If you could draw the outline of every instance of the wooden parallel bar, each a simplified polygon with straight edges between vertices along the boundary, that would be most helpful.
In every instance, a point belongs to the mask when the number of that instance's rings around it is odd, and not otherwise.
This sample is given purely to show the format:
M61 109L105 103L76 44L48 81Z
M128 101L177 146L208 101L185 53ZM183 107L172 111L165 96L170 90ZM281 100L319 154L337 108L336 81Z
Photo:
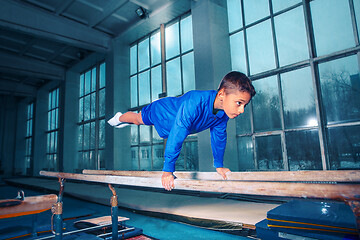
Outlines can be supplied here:
M334 199L332 200L359 199L360 193L360 184L349 184L343 183L339 184L323 183L280 182L247 181L227 180L198 180L180 179L181 178L175 180L175 189L202 191L215 192L230 193L254 195L271 196L296 197L303 198ZM41 171L40 175L45 176L95 182L135 186L162 188L161 181L159 178L151 177L143 177L104 175L78 174Z
M232 172L228 174L228 180L247 181L279 181L277 182L293 181L334 182L360 182L360 170L332 170L328 171L283 171L261 172ZM163 172L159 171L127 171L105 170L83 170L83 174L102 175L128 176L137 177L149 177L160 178ZM174 174L180 179L203 180L222 180L221 176L215 172L175 172Z
M0 208L0 219L15 217L27 215L36 214L51 209L52 205L57 201L57 196L54 194L48 194L50 195L33 196L29 197L25 197L25 198L19 205ZM7 200L2 200L5 201Z

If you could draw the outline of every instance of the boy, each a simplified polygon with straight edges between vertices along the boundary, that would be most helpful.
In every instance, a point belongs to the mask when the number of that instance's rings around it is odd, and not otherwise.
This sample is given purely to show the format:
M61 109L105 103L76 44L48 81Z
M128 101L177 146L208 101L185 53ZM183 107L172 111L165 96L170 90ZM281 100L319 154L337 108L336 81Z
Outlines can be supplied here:
M143 108L140 113L128 112L123 114L119 112L107 122L111 125L120 128L133 124L140 125L154 125L160 137L167 139L165 151L165 157L162 178L162 184L165 189L169 191L174 188L174 179L175 163L180 153L183 141L190 134L200 132L206 129L210 128L211 136L211 143L214 160L214 166L219 174L226 180L226 174L231 171L223 166L223 158L227 139L226 128L229 118L233 119L243 112L245 107L256 93L254 88L249 78L242 73L234 71L225 75L220 84L218 91L213 90L207 91L190 91L182 96L178 97L169 97L157 100Z

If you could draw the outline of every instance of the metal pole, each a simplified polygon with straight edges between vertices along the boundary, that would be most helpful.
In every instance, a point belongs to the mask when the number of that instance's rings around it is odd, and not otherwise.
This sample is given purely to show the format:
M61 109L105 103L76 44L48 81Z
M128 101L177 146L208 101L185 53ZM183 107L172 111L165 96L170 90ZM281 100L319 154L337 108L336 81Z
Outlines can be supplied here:
M108 184L109 187L113 194L110 201L111 205L111 210L112 228L112 240L117 240L118 238L118 201L115 189L110 185L112 184Z
M57 203L54 204L52 208L52 212L54 217L55 233L53 230L53 232L55 235L55 240L62 240L63 230L63 222L62 215L63 211L62 207L63 203L62 200L63 196L64 184L65 179L59 177L60 189L58 198Z

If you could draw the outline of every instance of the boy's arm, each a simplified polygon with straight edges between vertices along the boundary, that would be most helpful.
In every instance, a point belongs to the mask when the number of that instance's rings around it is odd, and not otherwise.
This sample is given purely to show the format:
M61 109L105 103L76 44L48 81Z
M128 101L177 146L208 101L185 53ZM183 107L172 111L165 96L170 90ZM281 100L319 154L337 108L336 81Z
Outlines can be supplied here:
M193 119L196 115L196 109L191 102L192 101L188 101L183 103L180 107L173 125L170 131L166 144L164 160L164 164L163 171L166 172L171 172L171 173L175 171L175 163L180 153L183 142L190 133L190 129Z
M217 168L223 168L223 158L226 146L227 136L226 130L227 122L224 122L210 129L211 137L211 143L212 151L214 159L214 167Z
M174 124L171 129L166 143L165 156L162 179L161 177L163 187L170 192L174 187L174 177L173 173L175 170L175 163L180 153L183 142L190 132L190 128L193 120L197 113L196 108L196 104L192 103L192 101L187 101L182 104L177 114Z

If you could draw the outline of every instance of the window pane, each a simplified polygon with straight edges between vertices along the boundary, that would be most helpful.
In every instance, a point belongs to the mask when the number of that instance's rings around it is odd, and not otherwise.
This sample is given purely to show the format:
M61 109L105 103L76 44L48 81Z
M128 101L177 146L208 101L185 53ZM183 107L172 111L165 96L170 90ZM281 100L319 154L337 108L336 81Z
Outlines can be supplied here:
M360 126L351 126L347 127L330 128L328 131L329 143L329 149L328 147L329 154L330 168L331 170L346 169L355 169L353 168L360 169Z
M181 20L180 24L181 34L181 49L182 53L183 53L192 49L193 49L193 42L192 23L192 19L191 15Z
M149 71L147 71L140 74L139 75L139 106L150 103L150 82Z
M151 170L151 146L142 146L144 147L140 147L140 170Z
M90 151L89 155L90 153L89 160L90 158L89 165L89 169L96 169L97 164L97 160L96 156L95 151Z
M94 119L96 114L96 92L95 92L90 95L91 97L91 102L90 106L91 110L91 119Z
M356 121L360 120L360 85L358 61L356 55L324 63L319 65L319 69L321 88L328 124L336 122L343 122Z
M99 117L101 117L105 115L105 89L103 89L99 91Z
M163 169L164 155L164 145L160 144L162 145L153 145L153 155L154 153L153 162L153 169L151 170L158 171Z
M282 66L294 63L309 58L304 16L303 12L303 8L302 6L295 9L282 14L274 18L275 24L276 36L278 48L279 58L280 65Z
M138 126L136 125L131 125L131 144L133 145L138 143Z
M149 127L144 125L140 125L140 142L143 143L150 143L150 129Z
M255 137L256 144L256 148L258 165L258 169L263 170L280 170L284 169L282 155L281 143L281 139L280 135L277 135L273 136Z
M167 81L167 90L168 96L174 96L181 95L182 93L181 75L180 66L180 58L176 58L176 59L170 61L166 63Z
M153 137L153 142L159 143L157 142L162 142L163 140L158 134L154 126L152 127Z
M132 77L131 76L130 82L131 80L131 107L135 107L138 106L138 88L137 75Z
M146 39L139 43L138 47L139 55L139 71L141 71L147 68L149 68L150 64L149 57L149 40L147 37Z
M269 8L269 1L267 0L255 0L257 1L251 0L244 0L244 5L245 21L246 25L247 25L263 18L270 15Z
M243 27L242 19L241 6L240 0L227 0L227 10L228 14L229 32L230 32L234 31Z
M130 73L131 75L136 73L137 71L137 45L136 45L130 48Z
M183 79L183 83L184 93L188 92L188 91L196 89L195 88L195 81L194 62L194 56L193 52L191 52L187 54L182 56L182 63Z
M237 134L244 134L251 133L251 127L250 116L250 112L247 108L244 112L245 113L240 114L236 119L236 130Z
M90 145L91 143L90 147L91 149L95 149L95 143L96 135L95 122L91 122L90 137Z
M85 94L88 94L90 91L91 75L90 74L91 72L89 71L85 73Z
M89 95L85 97L84 100L84 120L89 120L91 116L90 113L90 95Z
M51 132L50 135L51 135L50 138L50 153L52 153L56 152L55 145L55 132Z
M84 74L83 74L81 75L80 76L80 87L79 92L80 90L79 95L80 97L84 95Z
M251 75L269 70L275 68L275 58L273 45L273 41L270 22L269 20L262 23L249 28L247 32L250 67L250 71Z
M356 18L357 27L359 38L360 36L360 1L353 1L354 5L355 12Z
M83 149L86 150L88 150L90 146L89 147L90 133L90 124L88 123L89 124L85 124L84 127L84 145Z
M238 159L239 165L239 170L241 171L245 171L255 169L254 160L254 149L253 144L252 137L241 137L237 138L238 147L239 161Z
M150 37L151 47L151 64L152 66L160 63L161 61L161 45L160 32L158 32Z
M185 169L188 170L197 170L198 168L198 145L197 141L193 141L189 142L185 142L184 147L186 148Z
M139 170L139 162L138 147L132 147L131 150L131 166L132 170Z
M52 112L50 112L52 111L48 112L48 126L47 130L51 130L51 120Z
M180 53L179 40L179 24L178 22L176 23L171 25L165 28L165 37L166 55L166 59L169 59L179 54Z
M100 81L100 85L99 87L100 89L104 87L105 87L106 77L105 79L106 73L105 63L102 63L100 66L100 73L99 75L100 79L99 83Z
M52 113L51 122L51 130L55 129L56 127L56 112L57 111L53 110L50 112Z
M79 120L80 122L84 120L84 114L83 112L84 108L83 101L84 103L84 98L80 98L79 101Z
M78 135L78 148L79 150L83 150L83 125L81 125L79 126Z
M59 120L58 111L59 110L57 107L55 110L55 129L58 128L58 118Z
M318 130L313 130L309 131L303 131L291 132L285 133L286 140L287 146L287 151L289 166L290 171L307 170L322 170L322 164L319 141Z
M245 49L243 31L240 32L230 36L230 42L231 56L232 66L232 70L236 70L245 73L247 72L246 63L245 53Z
M51 135L49 132L47 135L47 146L46 144L47 148L47 153L50 153L51 149Z
M311 12L314 31L315 40L317 55L319 56L334 52L345 49L351 47L355 47L354 34L353 35L352 23L350 15L350 10L348 1L328 0L317 0L310 2Z
M282 74L281 76L282 90L284 110L284 114L285 128L308 127L313 126L317 126L317 119L315 105L314 93L311 73L309 67L302 69Z
M157 67L151 69L151 84L152 98L151 100L153 101L159 98L159 94L162 93L162 77L161 66L157 66Z
M52 104L51 108L54 109L56 106L57 108L57 97L56 90L54 90L52 96Z
M105 148L105 120L103 119L99 121L99 148Z
M92 93L94 91L96 91L96 67L95 67L90 71L92 72L91 85L91 89Z
M254 97L252 101L253 106L254 122L254 127L255 131L267 131L281 129L280 110L279 97L279 93L277 80L277 76L272 76L267 78L254 81L253 84L255 89L257 93Z
M285 0L287 1L281 0L272 0L273 10L274 13L287 8L292 6L296 4L301 2L301 0Z
M177 171L180 170L186 170L185 167L185 153L186 149L183 144L183 146L180 153L178 158L175 164L175 168Z
M99 167L101 170L105 169L103 170L107 169L105 167L105 158L104 154L105 156L105 152L104 150L100 150L99 149L98 154Z

